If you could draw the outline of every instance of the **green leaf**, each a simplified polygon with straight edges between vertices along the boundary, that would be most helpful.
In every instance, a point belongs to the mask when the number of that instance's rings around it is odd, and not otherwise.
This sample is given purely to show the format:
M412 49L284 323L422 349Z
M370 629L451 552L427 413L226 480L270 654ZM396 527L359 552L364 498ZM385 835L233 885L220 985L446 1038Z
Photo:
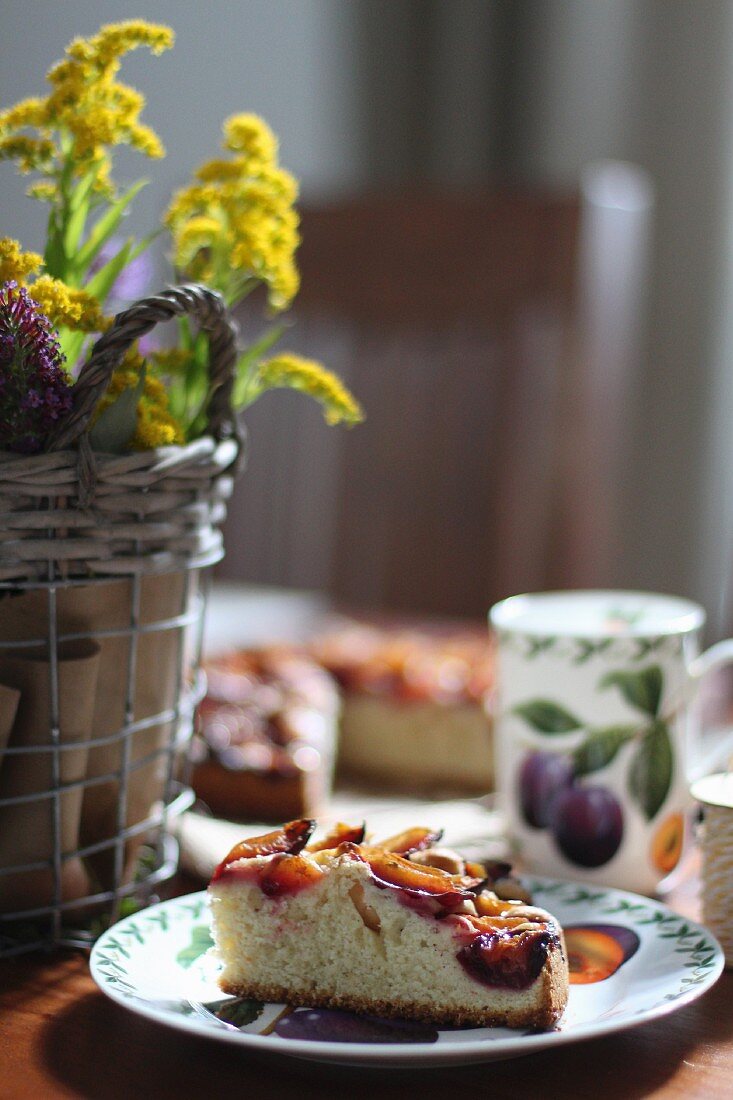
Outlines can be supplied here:
M53 277L62 277L65 272L65 256L62 237L60 229L56 210L52 206L49 216L47 230L46 245L44 253L44 272Z
M134 389L129 387L121 391L117 399L102 412L90 432L90 444L95 452L110 454L125 454L137 428L137 405L143 391L146 373L146 366L144 362L138 382Z
M97 298L100 303L104 301L112 286L124 267L128 264L133 243L132 240L128 240L110 260L105 263L85 285L84 289Z
M179 951L176 956L176 960L178 964L187 969L202 955L213 946L213 942L208 925L196 925L191 930L191 940L188 946Z
M602 678L599 685L601 689L615 686L619 688L626 701L632 706L653 717L658 715L663 687L663 675L661 669L657 664L637 672L621 670L609 673Z
M117 200L111 204L104 214L99 217L89 234L88 239L80 249L74 259L75 268L81 273L85 272L96 257L101 249L117 229L129 205L146 184L146 180L141 180L131 186L129 190Z
M159 231L155 231L136 244L130 238L120 249L85 285L84 289L97 298L99 302L103 304L112 287L122 270L126 267L149 246L152 240L157 236Z
M89 334L70 329L64 326L58 328L60 348L66 361L67 369L71 371L79 361L83 349L85 344L89 339Z
M551 735L567 733L582 728L582 723L568 711L552 701L539 698L514 707L512 711L540 733Z
M671 741L666 723L656 720L647 730L636 752L629 771L629 789L632 796L637 802L648 820L652 819L662 807L671 786L674 764L674 756Z
M586 740L573 754L575 774L581 776L601 770L613 761L621 747L635 736L639 731L639 727L631 725L621 725L592 731Z
M219 1019L236 1027L242 1028L252 1023L261 1015L264 1006L262 1002L255 1001L244 998L236 998L220 1005L213 1014Z
M72 192L68 206L68 214L64 230L64 252L66 256L72 259L72 267L76 275L75 255L77 251L90 209L90 194L97 176L96 172L90 172L80 180Z
M271 327L238 358L235 369L235 383L233 393L233 405L236 411L248 403L252 369L255 365L280 339L288 326L284 322Z

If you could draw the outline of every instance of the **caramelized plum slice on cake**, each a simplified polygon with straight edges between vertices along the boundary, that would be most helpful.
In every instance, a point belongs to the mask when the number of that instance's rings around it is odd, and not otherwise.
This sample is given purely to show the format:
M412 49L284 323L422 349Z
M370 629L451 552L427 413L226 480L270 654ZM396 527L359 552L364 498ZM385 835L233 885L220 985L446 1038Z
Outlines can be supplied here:
M443 834L443 830L433 831L423 827L412 827L380 843L378 848L406 857L413 853L427 849L439 842Z
M258 837L246 839L236 844L215 870L212 881L216 881L224 875L232 864L240 860L280 854L294 855L300 852L306 845L315 828L316 821L308 819L301 819L286 824L282 828Z
M318 852L338 848L341 843L352 843L358 845L363 842L365 834L365 824L355 827L339 822L325 838L319 841L314 841L308 845L308 852Z
M396 888L408 897L430 899L438 903L441 909L450 912L462 907L463 903L474 899L474 889L480 885L480 880L464 876L452 875L438 869L415 864L401 856L375 848L366 850L363 855L370 868L374 881L378 886Z
M267 897L277 897L296 894L305 887L319 880L325 872L306 854L293 855L284 853L273 857L268 866L259 876L259 887Z

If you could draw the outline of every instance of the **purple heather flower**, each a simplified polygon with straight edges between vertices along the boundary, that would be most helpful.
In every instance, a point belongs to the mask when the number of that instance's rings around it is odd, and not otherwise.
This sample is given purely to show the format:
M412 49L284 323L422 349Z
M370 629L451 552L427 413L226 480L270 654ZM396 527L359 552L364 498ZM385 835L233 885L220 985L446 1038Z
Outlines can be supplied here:
M63 368L63 359L55 332L50 323L26 290L11 281L0 287L0 448L29 454L42 450L49 432L61 417L70 411L72 402L70 382Z
M21 407L25 409L38 408L43 403L43 399L39 393L35 388L31 388L26 391L21 400Z

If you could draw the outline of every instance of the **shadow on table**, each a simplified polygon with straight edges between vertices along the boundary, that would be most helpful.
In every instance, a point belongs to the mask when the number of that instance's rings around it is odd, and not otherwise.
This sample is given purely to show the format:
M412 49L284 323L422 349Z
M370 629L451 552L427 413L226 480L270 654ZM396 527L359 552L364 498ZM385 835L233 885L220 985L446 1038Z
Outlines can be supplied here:
M380 1071L334 1067L276 1057L257 1057L226 1044L184 1034L125 1011L99 994L90 994L48 1020L43 1035L42 1057L49 1072L66 1088L95 1100L127 1100L131 1097L177 1098L249 1094L286 1100L307 1100L340 1094L348 1087L349 1100L404 1098L406 1086L419 1092L421 1098L442 1097L490 1083L492 1093L499 1096L540 1095L551 1098L585 1095L630 1100L658 1093L684 1062L693 1072L698 1048L700 1061L712 1066L708 1046L733 1040L733 1021L719 990L715 1012L705 1008L704 999L661 1021L609 1037L517 1059L474 1066Z

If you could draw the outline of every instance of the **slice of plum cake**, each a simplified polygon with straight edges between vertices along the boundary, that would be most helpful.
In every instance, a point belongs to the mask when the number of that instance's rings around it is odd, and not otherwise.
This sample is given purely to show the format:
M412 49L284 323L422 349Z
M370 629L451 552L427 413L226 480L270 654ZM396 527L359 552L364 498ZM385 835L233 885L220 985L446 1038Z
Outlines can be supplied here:
M560 1018L568 999L568 965L561 929L550 913L530 905L506 866L469 863L452 851L436 847L440 835L418 827L381 843L364 842L364 829L341 825L322 841L311 841L316 822L304 819L236 845L216 869L209 888L215 948L224 967L219 981L224 992L289 1005L341 1008L363 1013L419 1019L439 1025L547 1028Z

